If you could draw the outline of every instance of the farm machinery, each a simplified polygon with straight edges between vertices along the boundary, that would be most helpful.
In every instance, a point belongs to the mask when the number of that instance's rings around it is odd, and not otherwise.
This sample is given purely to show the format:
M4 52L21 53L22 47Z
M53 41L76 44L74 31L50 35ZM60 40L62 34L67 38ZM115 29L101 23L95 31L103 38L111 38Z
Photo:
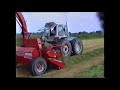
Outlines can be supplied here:
M66 22L66 25L61 24L57 24L53 22L48 22L50 23L46 23L44 27L38 31L43 31L42 34L43 32L41 40L51 44L54 45L60 45L64 46L60 48L61 50L61 54L62 52L63 57L74 55L77 55L82 54L83 48L83 44L81 40L76 37L71 37L68 31L67 24Z
M83 50L83 45L81 41L75 37L70 37L68 31L67 27L63 25L60 24L60 25L53 22L46 23L45 27L41 30L43 30L43 34L41 38L36 38L32 39L28 37L30 37L30 33L28 31L26 23L24 18L21 12L17 12L16 14L16 18L22 30L21 36L22 34L22 39L21 46L17 47L16 48L16 66L19 63L24 65L28 65L30 70L33 76L34 75L40 75L46 72L48 65L52 65L59 69L65 68L65 64L62 58L63 57L69 56L73 54L81 54Z

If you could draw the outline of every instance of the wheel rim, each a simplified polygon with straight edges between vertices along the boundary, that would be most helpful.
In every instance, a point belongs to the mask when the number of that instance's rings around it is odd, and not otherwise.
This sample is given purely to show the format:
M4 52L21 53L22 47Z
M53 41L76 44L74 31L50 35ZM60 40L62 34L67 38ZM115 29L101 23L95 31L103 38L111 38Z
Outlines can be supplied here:
M81 48L79 44L77 43L75 46L76 51L79 53L81 50Z
M69 48L66 44L63 48L63 52L66 56L67 55L69 51Z
M44 66L43 63L39 62L36 64L36 71L38 72L42 72L44 70Z

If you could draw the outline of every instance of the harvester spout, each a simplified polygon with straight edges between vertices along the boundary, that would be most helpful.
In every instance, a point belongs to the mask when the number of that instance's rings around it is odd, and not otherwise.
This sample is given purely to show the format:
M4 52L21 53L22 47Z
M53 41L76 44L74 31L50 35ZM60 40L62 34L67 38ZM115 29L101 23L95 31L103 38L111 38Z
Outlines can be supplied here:
M28 39L30 33L28 31L26 23L24 18L21 12L17 12L16 15L16 16L18 20L18 22L20 26L22 29L22 45L23 47L25 43L25 39Z

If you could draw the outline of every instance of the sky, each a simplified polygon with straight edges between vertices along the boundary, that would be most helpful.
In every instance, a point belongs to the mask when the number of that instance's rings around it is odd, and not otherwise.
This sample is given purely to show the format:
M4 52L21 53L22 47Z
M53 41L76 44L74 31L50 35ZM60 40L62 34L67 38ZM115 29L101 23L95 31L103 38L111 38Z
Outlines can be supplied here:
M26 21L28 30L30 32L39 32L38 30L42 28L43 26L44 28L45 23L50 22L54 22L60 24L66 24L66 20L67 21L68 27L69 32L75 33L84 31L89 32L95 31L102 30L99 19L98 18L96 15L96 12L22 12L23 15ZM22 32L21 31L20 27L17 22L16 23L16 33Z

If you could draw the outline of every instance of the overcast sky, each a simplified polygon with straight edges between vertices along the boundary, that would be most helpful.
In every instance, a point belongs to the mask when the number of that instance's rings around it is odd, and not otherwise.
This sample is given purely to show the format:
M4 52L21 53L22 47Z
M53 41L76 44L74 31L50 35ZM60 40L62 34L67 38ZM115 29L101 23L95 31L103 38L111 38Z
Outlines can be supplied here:
M73 33L82 31L91 32L93 31L102 30L98 17L96 16L96 12L22 12L23 15L26 21L29 32L39 32L37 31L45 25L45 23L49 22L53 22L61 24L65 24L67 20L68 24L68 27L69 31ZM17 22L16 23L16 29L17 33L22 31L20 29L20 28Z

